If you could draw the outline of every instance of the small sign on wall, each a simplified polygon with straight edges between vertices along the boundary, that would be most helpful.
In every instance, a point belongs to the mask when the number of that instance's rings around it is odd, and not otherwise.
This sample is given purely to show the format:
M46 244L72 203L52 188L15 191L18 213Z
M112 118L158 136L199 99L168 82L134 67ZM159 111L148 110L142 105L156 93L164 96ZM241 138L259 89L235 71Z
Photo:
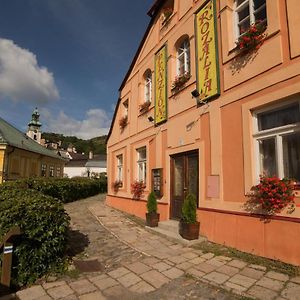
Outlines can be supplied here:
M162 168L158 168L156 169L152 169L152 189L155 194L157 198L161 198L163 195L163 177Z
M219 198L220 190L220 184L219 175L210 175L212 176L208 176L207 181L207 197L210 198Z

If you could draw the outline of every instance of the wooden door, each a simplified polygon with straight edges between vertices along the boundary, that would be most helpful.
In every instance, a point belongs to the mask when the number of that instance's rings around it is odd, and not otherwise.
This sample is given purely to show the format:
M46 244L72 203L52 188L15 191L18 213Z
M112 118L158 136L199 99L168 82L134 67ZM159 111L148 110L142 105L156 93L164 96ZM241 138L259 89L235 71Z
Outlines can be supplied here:
M198 203L199 185L199 180L198 151L194 151L175 155L171 157L171 196L170 215L171 219L181 219L181 214L182 206L185 198L188 193L191 193L195 195Z

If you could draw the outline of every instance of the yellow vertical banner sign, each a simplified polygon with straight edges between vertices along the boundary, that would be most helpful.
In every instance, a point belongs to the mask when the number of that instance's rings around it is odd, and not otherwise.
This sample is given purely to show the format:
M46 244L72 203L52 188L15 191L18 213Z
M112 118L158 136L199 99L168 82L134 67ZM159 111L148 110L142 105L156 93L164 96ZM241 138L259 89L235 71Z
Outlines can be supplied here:
M165 44L156 54L155 57L155 117L154 115L155 125L156 125L166 121L167 119L167 98L168 100L167 93L167 48Z
M216 0L210 0L203 6L198 11L195 16L195 20L197 64L197 89L200 94L200 99L205 101L220 94L219 70L218 53L217 29L216 6Z

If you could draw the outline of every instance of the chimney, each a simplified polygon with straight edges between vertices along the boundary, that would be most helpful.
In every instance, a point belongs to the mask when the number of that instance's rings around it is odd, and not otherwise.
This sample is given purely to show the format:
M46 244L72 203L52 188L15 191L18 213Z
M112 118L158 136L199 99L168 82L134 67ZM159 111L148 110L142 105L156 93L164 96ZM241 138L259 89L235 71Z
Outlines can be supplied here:
M89 151L89 159L92 160L93 158L93 152L91 151Z

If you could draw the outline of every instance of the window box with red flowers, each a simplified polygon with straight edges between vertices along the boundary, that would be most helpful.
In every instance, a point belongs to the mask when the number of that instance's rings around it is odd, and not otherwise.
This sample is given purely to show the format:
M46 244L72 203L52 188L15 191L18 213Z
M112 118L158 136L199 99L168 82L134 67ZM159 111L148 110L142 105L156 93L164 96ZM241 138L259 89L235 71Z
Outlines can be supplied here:
M175 79L172 84L171 89L172 93L175 93L180 90L191 77L190 73L186 72L184 74L178 75L175 78Z
M150 107L151 103L150 101L146 101L140 105L139 108L139 109L141 113L146 113L144 112L148 111L149 107Z
M246 52L259 49L263 42L266 36L266 34L264 33L266 29L266 25L263 23L259 21L255 22L257 23L252 24L248 30L242 33L242 35L237 39L239 40L235 43L237 44L237 49L241 51L242 52Z
M122 188L123 184L122 181L118 180L115 180L112 185L112 187L115 193L117 193L120 188Z
M144 193L144 189L145 191L146 186L143 181L139 181L138 180L134 181L131 185L131 192L133 196L133 199L139 200L142 196Z
M269 215L273 215L282 212L286 207L288 213L292 213L295 209L294 196L294 181L289 179L280 179L277 177L269 177L262 175L260 178L260 183L252 188L253 192L249 195L251 203L258 208L260 207L265 214Z
M120 118L119 123L120 128L123 129L127 126L128 122L128 116L124 116Z
M164 7L162 14L162 25L165 25L169 20L173 13L173 9L169 7L165 8Z

